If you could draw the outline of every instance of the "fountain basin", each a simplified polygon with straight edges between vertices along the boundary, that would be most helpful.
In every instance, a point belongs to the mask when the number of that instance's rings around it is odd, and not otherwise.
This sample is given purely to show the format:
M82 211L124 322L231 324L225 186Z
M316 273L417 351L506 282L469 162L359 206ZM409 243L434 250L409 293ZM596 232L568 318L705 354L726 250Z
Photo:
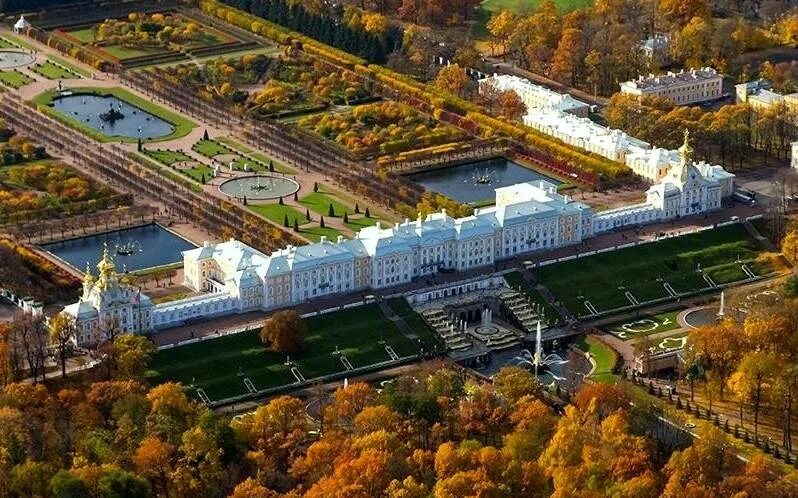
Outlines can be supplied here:
M502 157L453 166L407 175L408 179L420 184L428 190L438 192L463 203L480 203L494 200L495 194L494 190L498 188L538 180L545 180L559 186L562 182Z
M36 59L34 55L20 51L14 50L0 50L0 69L9 69L26 66L35 63Z
M106 243L114 258L118 271L135 271L182 262L182 251L193 249L196 245L160 225L153 223L142 226L56 242L43 244L42 248L78 271L82 272L88 263L93 269L102 257L103 245Z
M240 199L245 197L249 200L266 200L275 199L292 195L299 190L300 187L298 183L292 179L273 175L251 175L237 177L226 181L219 185L219 190L226 195Z

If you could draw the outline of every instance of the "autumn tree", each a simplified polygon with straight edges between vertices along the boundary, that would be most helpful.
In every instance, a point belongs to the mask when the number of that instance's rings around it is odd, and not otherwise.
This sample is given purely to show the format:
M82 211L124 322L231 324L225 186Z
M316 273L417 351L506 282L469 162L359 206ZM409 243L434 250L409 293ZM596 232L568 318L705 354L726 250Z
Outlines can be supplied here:
M464 69L457 64L454 64L441 68L432 84L441 89L449 92L455 95L462 96L471 81L467 75Z
M500 115L507 119L516 121L521 119L526 114L527 110L526 105L518 94L512 90L506 90L499 95L498 102L499 111Z
M742 397L750 403L754 416L754 435L758 438L759 415L764 401L778 368L778 360L771 354L759 351L753 351L746 354L740 362L736 370L731 376L728 381L729 386L737 395Z
M493 53L495 45L502 47L502 51L506 51L509 38L517 27L518 17L513 13L507 9L503 9L498 12L494 13L489 20L486 26L491 36L491 52Z
M540 384L533 374L526 369L518 366L508 366L502 368L493 378L493 384L497 394L510 404L512 405L525 396L531 396L540 395L542 389Z
M303 320L296 311L290 310L278 311L270 318L265 323L260 333L260 337L263 342L277 352L284 353L294 353L300 351L303 347L304 338L307 332L307 326Z
M116 338L113 345L114 353L116 357L117 365L116 377L123 379L142 379L149 364L150 360L156 349L154 344L144 336L132 334L126 334Z

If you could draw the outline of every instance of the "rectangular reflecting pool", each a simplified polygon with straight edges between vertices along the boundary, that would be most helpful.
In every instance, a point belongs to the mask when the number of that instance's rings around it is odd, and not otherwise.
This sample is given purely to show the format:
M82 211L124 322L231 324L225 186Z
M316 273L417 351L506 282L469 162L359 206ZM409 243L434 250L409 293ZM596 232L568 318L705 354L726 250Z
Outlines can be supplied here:
M493 200L495 196L494 189L520 183L538 180L545 180L559 186L562 182L553 178L520 165L504 158L497 158L412 174L405 177L422 185L428 190L438 192L462 203L474 203Z
M182 262L182 251L193 249L197 245L154 223L133 228L119 230L42 245L43 249L59 258L78 270L83 271L88 263L94 271L102 256L104 242L106 243L119 272L134 271Z

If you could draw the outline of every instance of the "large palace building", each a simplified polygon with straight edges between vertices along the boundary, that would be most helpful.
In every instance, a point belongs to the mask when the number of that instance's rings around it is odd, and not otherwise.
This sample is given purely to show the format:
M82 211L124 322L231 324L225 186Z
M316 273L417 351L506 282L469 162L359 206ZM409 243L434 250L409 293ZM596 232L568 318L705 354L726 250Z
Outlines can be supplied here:
M364 290L388 288L441 272L458 272L491 266L497 261L532 252L572 245L606 231L708 212L720 208L722 200L733 193L732 175L718 175L694 162L686 133L684 145L678 150L679 162L667 175L647 191L646 202L597 213L590 207L557 192L556 186L543 180L518 184L496 189L495 206L475 210L471 217L453 218L443 211L389 226L377 225L363 229L352 239L326 240L302 246L290 246L267 255L237 240L209 244L184 252L184 284L201 294L185 299L154 305L143 295L118 280L113 262L106 251L98 267L100 273L97 280L87 271L84 283L84 293L78 302L64 309L76 319L79 345L90 345L102 339L103 330L113 323L121 331L134 332L178 326L189 322L227 314L292 306L321 297Z

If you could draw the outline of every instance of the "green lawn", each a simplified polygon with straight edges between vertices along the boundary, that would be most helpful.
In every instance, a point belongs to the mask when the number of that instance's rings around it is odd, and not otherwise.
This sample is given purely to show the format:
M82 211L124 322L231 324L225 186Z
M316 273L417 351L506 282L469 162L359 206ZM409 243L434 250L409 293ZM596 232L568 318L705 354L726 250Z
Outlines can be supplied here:
M367 218L364 214L356 215L350 213L348 216L348 221L345 225L350 229L356 232L368 227L373 226L377 223L378 219L373 216Z
M258 390L293 383L297 381L284 363L287 356L265 349L258 336L258 330L246 332L161 351L155 354L148 375L153 383L176 381L202 388L213 401L247 393L242 377L247 376ZM336 348L345 355L353 367L357 368L391 359L379 340L383 340L400 356L417 355L417 347L399 332L395 325L382 314L377 305L367 305L307 319L308 331L303 352L289 356L307 380L346 371L340 359L333 354Z
M181 151L170 150L154 149L149 150L144 150L144 153L148 156L168 166L178 162L188 161L192 161L192 158Z
M336 241L338 236L342 235L340 231L334 228L328 227L322 228L318 225L308 226L309 227L301 226L300 229L299 234L314 242L319 242L324 235L329 241Z
M755 260L762 250L741 225L736 224L702 232L550 265L535 270L539 280L575 314L580 316L590 314L583 301L588 301L600 312L632 305L624 293L629 291L640 303L670 296L664 287L666 281L677 293L698 292L709 286L697 270L698 266L718 284L745 279L739 264L744 263L761 274L773 271L764 263Z
M110 45L101 47L101 50L121 60L129 59L139 57L165 53L168 51L164 50L153 50L133 48L126 47L119 45Z
M228 154L233 153L232 151L222 144L214 140L206 140L202 139L192 146L194 151L207 157L212 158L215 156L222 154Z
M282 225L286 215L288 217L289 227L292 227L294 219L297 219L300 225L307 222L306 219L305 214L300 212L291 206L275 204L262 204L258 205L248 205L249 209L263 216L273 222Z
M68 34L84 43L90 43L95 41L94 31L93 27L88 27L86 28L67 32Z
M0 71L0 83L11 88L18 89L21 87L33 82L34 79L23 73L17 70L10 70L6 71Z
M82 77L87 78L91 76L89 72L82 69L61 58L50 54L49 59L58 64L67 68L71 71L81 76Z
M609 347L593 337L589 336L580 336L575 345L583 351L589 354L591 358L595 361L596 367L590 378L599 382L614 383L617 379L617 375L612 372L617 362L617 353Z
M544 299L542 295L534 288L527 283L519 272L512 272L505 275L505 279L509 286L516 290L520 290L531 302L543 306L545 321L549 324L554 325L562 323L562 318L554 307Z
M268 164L271 162L276 172L290 174L294 174L295 170L280 161L258 152L232 139L226 137L222 137L217 140L228 147L233 151L242 154L262 163L268 170Z
M436 332L432 330L420 315L409 305L405 299L400 297L387 300L387 304L398 316L402 317L412 330L419 338L426 347L429 348L437 346L441 347L443 346Z
M84 92L104 96L111 95L170 123L174 126L174 130L171 134L147 140L153 142L171 140L182 137L190 133L197 124L148 100L140 97L124 89L116 87L110 88L76 87L70 89L76 93ZM50 90L37 95L32 101L39 109L56 119L78 130L96 140L102 142L117 141L136 143L136 138L130 137L110 136L83 123L69 116L56 111L52 106L53 99L57 96L57 90Z
M353 212L352 208L346 206L323 191L323 188L320 184L319 188L319 192L314 192L300 199L299 203L308 208L312 211L322 216L328 216L329 210L329 206L332 204L334 211L336 217L342 217L345 211L349 213Z
M22 48L35 51L38 51L34 46L23 39L22 38L10 35L4 35L2 38L8 43L9 41L13 48Z
M45 78L52 80L63 79L72 79L81 77L79 74L75 73L68 69L52 62L53 61L48 60L45 62L34 66L33 71Z
M681 349L685 346L688 334L688 332L681 332L670 336L656 339L651 342L652 354L660 353L677 349Z
M676 318L680 311L678 310L655 314L644 314L638 317L633 317L611 324L602 327L607 332L618 337L623 340L631 340L636 338L669 331L680 328Z

